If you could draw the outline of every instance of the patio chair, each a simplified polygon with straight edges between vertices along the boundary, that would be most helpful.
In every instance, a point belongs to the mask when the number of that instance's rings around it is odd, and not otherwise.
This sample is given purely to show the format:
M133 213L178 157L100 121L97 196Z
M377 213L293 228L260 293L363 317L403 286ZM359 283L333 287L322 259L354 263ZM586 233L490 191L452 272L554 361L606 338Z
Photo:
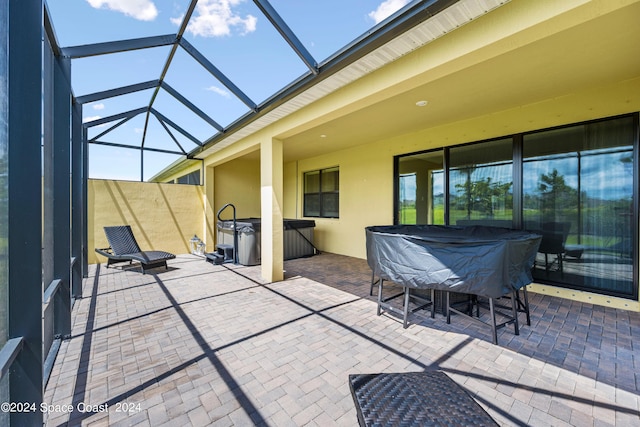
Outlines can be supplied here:
M109 248L100 249L96 248L95 251L108 259L107 264L107 268L113 264L129 261L130 265L134 260L140 263L143 275L146 270L163 266L167 268L167 260L175 258L175 255L164 251L142 251L138 245L136 240L129 225L122 226L113 226L103 227L110 246Z
M348 376L350 389L356 408L358 422L361 427L376 426L439 426L443 425L460 426L498 426L496 422L473 398L467 391L441 371L425 371L419 372L364 374L352 374Z
M539 248L539 252L545 255L545 270L549 271L553 264L557 263L558 271L563 272L563 258L566 251L565 246L571 226L571 222L547 222L542 224L542 229L540 232L542 239ZM554 260L549 261L549 255L555 256Z

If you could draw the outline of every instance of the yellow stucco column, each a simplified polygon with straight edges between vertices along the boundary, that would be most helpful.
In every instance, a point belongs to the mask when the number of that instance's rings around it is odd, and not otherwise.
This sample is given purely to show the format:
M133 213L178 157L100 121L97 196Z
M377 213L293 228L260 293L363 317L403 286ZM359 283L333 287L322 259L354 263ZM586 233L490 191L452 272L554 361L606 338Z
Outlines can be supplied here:
M283 280L283 216L282 212L283 188L283 148L282 141L274 139L261 142L261 253L261 270L262 278L271 282Z
M210 252L215 250L216 239L215 216L214 179L214 167L209 166L204 168L204 174L203 181L205 186L204 203L204 214L203 233L202 231L203 239L207 245L207 251Z

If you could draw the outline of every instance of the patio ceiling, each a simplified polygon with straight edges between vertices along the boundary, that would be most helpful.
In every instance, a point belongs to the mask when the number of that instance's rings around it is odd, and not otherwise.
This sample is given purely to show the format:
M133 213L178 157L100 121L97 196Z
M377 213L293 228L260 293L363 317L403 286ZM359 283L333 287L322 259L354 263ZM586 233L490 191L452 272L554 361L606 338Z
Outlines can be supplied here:
M612 13L587 20L583 24L566 26L561 17L543 28L531 28L504 42L510 46L486 46L462 59L446 65L447 69L429 69L409 80L399 81L370 97L357 100L344 108L344 113L338 112L311 127L295 129L281 137L285 142L285 156L290 160L310 157L335 150L403 135L474 118L490 123L492 114L563 97L570 103L570 95L602 87L615 82L638 78L640 74L640 57L632 40L640 40L640 27L635 22L640 14L640 4L636 3ZM512 123L501 123L500 134L487 133L487 138L508 135L517 131L537 129L548 125L535 123L545 118L519 114ZM584 101L583 105L566 105L567 121L579 121L602 101L596 97ZM418 100L428 100L426 107L415 106ZM510 13L508 5L493 14ZM575 10L566 13L587 15L583 11ZM467 27L459 30L462 41ZM638 96L629 92L628 97Z
M239 41L237 55L220 56L220 41L204 37L195 30L204 10L211 2L194 0L173 2L174 13L182 12L181 18L172 18L173 26L167 25L165 35L144 35L144 26L108 28L87 9L85 22L68 22L64 9L71 7L87 7L86 3L50 0L47 9L55 28L62 56L72 59L72 83L77 102L82 103L89 143L93 146L136 149L149 155L165 156L167 163L180 157L202 158L360 78L378 68L505 3L500 0L414 0L383 21L359 34L352 31L326 31L332 25L320 26L317 21L324 19L340 23L334 10L341 10L338 0L324 1L313 16L300 17L287 2L278 0L245 2L246 16L260 16L269 22L259 39ZM223 96L203 96L187 84L197 76L211 82L210 90ZM127 71L138 69L139 80L135 81L108 62L115 57L128 63ZM110 112L104 117L91 118L90 106L98 104ZM277 69L257 87L247 82L262 78L267 67ZM137 126L138 138L125 135L122 130L130 125ZM429 19L429 26L411 35L406 32ZM70 26L87 37L79 41L71 36ZM95 75L90 84L77 76ZM112 40L116 33L123 40ZM362 29L362 22L352 27ZM395 45L384 45L395 40Z

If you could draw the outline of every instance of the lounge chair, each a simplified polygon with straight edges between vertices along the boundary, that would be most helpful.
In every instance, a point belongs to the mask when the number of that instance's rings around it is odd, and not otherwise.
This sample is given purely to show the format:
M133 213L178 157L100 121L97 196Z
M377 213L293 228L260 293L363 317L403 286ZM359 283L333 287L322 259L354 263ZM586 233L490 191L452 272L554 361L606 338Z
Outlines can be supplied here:
M110 246L109 248L100 249L96 248L95 251L108 258L107 265L107 269L112 264L128 261L136 261L140 262L143 275L146 270L162 266L167 267L167 260L175 258L175 255L164 251L142 251L138 245L129 225L123 226L115 226L103 227Z

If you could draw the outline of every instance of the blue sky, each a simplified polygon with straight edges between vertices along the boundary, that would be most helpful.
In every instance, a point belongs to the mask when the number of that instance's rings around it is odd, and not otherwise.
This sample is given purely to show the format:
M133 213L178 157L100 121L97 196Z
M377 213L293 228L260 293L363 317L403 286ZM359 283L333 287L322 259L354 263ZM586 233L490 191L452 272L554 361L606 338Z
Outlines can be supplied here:
M198 49L257 105L308 71L304 64L282 38L251 0L200 0L185 34L186 40ZM59 44L65 47L176 33L189 4L189 0L47 0ZM290 27L317 62L321 62L386 18L408 4L411 0L270 0L271 4ZM132 84L158 79L170 52L170 46L117 54L72 60L72 84L75 96L79 96ZM248 107L231 94L229 90L206 71L182 49L178 50L164 81L224 127L249 111ZM90 144L90 177L140 180L140 150L106 148ZM216 130L162 90L152 106L158 111L201 141L215 134ZM151 98L152 89L84 105L84 121L96 119L147 106ZM102 141L139 146L145 126L145 115L140 115L101 138ZM145 146L179 151L176 144L157 121L152 118L147 126ZM146 153L144 164L144 179L148 179L179 157L165 154ZM173 135L187 152L196 146L193 142L172 129ZM95 136L109 127L93 127L88 136Z

